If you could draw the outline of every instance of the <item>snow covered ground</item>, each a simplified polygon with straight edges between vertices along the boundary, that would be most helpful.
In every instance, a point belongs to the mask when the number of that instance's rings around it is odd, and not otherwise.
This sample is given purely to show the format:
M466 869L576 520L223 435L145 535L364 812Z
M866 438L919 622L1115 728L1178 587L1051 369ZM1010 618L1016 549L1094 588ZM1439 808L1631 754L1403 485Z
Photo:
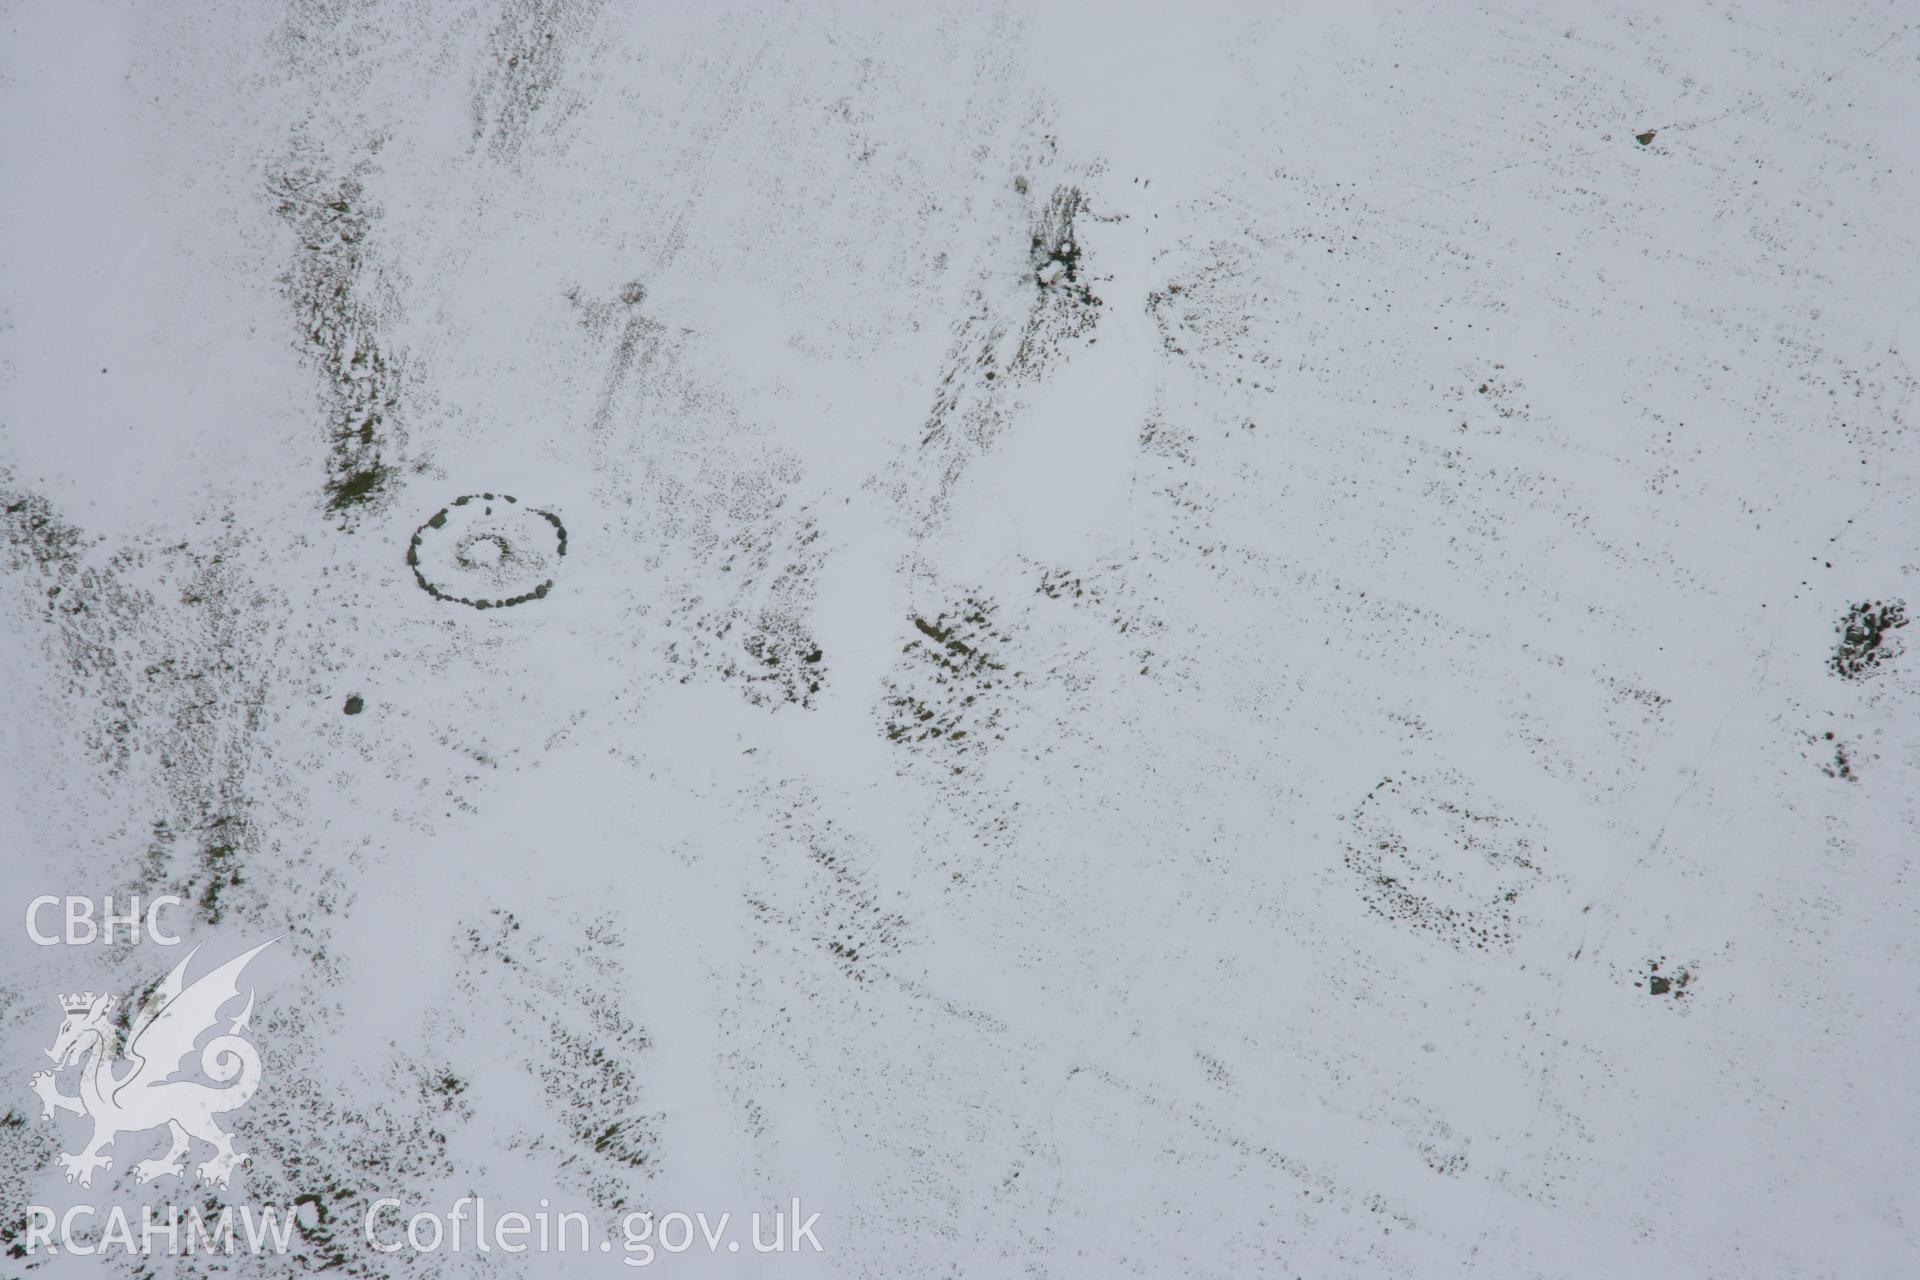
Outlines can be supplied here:
M4 10L0 204L0 1063L0 1275L207 1274L205 1259L27 1250L29 1207L299 1206L289 1249L226 1260L233 1275L632 1274L628 1215L768 1216L800 1199L822 1250L655 1250L667 1274L911 1277L1893 1277L1920 1271L1920 872L1920 631L1915 373L1920 340L1920 26L1900 3L1474 6L630 6L587 0L118 4L42 1ZM205 967L284 934L251 968L260 1087L231 1123L243 1165L225 1188L135 1173L165 1133L127 1133L87 1188L61 1176L89 1129L30 1089L74 990L140 997L198 943ZM578 1210L612 1249L418 1253L403 1224L473 1194L500 1211ZM181 897L161 920L184 944L38 945L27 930L34 898Z

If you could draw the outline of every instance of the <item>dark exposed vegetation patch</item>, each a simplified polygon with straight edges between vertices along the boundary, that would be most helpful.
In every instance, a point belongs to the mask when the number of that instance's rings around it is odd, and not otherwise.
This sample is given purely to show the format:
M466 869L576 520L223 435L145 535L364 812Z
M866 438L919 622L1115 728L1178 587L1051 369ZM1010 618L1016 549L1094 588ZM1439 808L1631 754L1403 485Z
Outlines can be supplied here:
M43 497L9 490L0 475L0 520L8 570L23 577L50 631L51 648L70 673L69 701L78 738L101 760L107 781L156 790L166 805L140 869L139 892L172 892L197 905L209 923L221 920L232 890L244 882L246 862L260 846L248 780L266 695L262 600L240 574L230 535L206 551L183 544L107 552L57 515Z
M365 704L362 696L356 693L348 696L345 701L343 707L344 714L351 716L360 714L364 709Z
M1150 315L1154 318L1161 337L1163 349L1169 354L1186 355L1186 349L1179 340L1173 308L1186 292L1186 286L1177 282L1169 282L1163 289L1148 291L1147 304Z
M578 104L578 95L566 92L564 76L568 52L597 16L602 0L508 0L488 39L488 56L471 98L472 136L476 143L485 142L489 154L498 159L511 159L543 120L549 129Z
M905 645L894 673L889 676L881 713L887 739L913 752L939 751L956 774L963 771L962 758L989 743L1005 738L1004 693L1012 686L1026 683L1024 673L1010 669L999 653L1013 638L992 623L996 605L971 595L958 606L931 619L916 615L909 620L917 634Z
M384 349L379 334L381 316L365 257L372 216L359 181L351 178L330 181L308 164L296 164L289 172L268 178L277 213L297 237L297 256L280 283L296 314L304 352L321 374L328 449L324 507L350 528L358 508L373 505L391 493L397 475L390 458L398 439L393 419L401 397L402 370Z
M1463 376L1467 385L1448 392L1447 405L1450 413L1456 412L1467 418L1476 418L1481 429L1497 434L1502 432L1507 421L1523 424L1533 421L1533 406L1527 392L1527 384L1508 370L1506 363L1497 361L1487 365L1463 368ZM1469 422L1462 421L1462 429L1468 428Z
M771 707L790 704L808 708L830 678L827 656L807 625L815 590L814 576L822 562L817 524L804 512L792 526L775 516L740 531L728 544L718 572L734 588L730 602L715 605L699 595L683 601L667 619L678 635L666 645L666 659L682 672L678 678L684 685L704 673L736 686L753 705Z
M364 1227L364 1222L352 1220L348 1209L356 1194L350 1188L331 1186L322 1191L308 1191L292 1196L288 1203L293 1211L301 1246L292 1253L292 1259L306 1270L339 1270L348 1266L358 1230Z
M1834 627L1840 638L1829 664L1834 673L1845 679L1862 679L1898 655L1901 649L1893 640L1892 632L1909 625L1902 601L1862 602L1852 607Z
M699 645L705 666L724 681L737 683L756 706L778 701L808 707L822 686L824 652L797 619L778 611L762 610L751 619L727 609L692 617L689 604L685 624L706 643ZM682 665L703 666L677 640L668 645L667 660ZM682 684L694 678L691 670L680 677Z
M1084 195L1078 188L1064 187L1056 189L1042 213L1031 237L1030 260L1036 286L1042 289L1066 287L1085 289L1080 273L1081 247L1077 239L1076 219L1084 204ZM1099 300L1088 294L1081 299L1097 305Z
M406 1102L359 1103L311 1075L298 1055L282 1055L275 1063L270 1105L275 1111L249 1123L247 1137L261 1155L249 1166L248 1193L263 1202L295 1205L300 1231L288 1258L301 1273L331 1271L349 1275L377 1274L358 1265L367 1255L363 1228L373 1201L391 1189L447 1176L453 1169L447 1155L449 1116L426 1100L420 1085L424 1069L401 1060L389 1067L392 1077L417 1083ZM288 1044L312 1033L302 1011L283 1009L263 1030L262 1040L269 1044Z
M24 1238L27 1226L27 1206L33 1199L33 1190L41 1171L53 1165L58 1148L52 1126L31 1124L20 1110L9 1108L0 1120L0 1257L18 1259L26 1257Z
M1835 741L1834 746L1833 762L1823 767L1828 776L1848 781L1857 781L1851 759L1844 743ZM1829 733L1827 738L1832 738L1833 734Z
M1684 999L1694 976L1691 969L1684 966L1662 971L1667 964L1666 956L1649 962L1647 981L1648 994L1656 997L1669 996L1676 1000Z
M956 447L963 445L985 446L1004 424L1005 415L991 392L1000 379L1001 350L1008 325L993 319L982 298L976 296L965 319L958 326L958 335L948 354L948 367L935 391L934 402L922 430L921 444L924 448L946 440ZM959 440L953 440L955 424L960 424Z
M57 599L79 572L89 542L78 528L59 519L45 497L8 490L0 494L7 534L8 569L33 571L52 583L47 590L46 616L51 620L55 616Z
M1446 1176L1458 1176L1464 1174L1468 1167L1468 1155L1460 1146L1460 1140L1450 1126L1436 1122L1436 1126L1451 1142L1444 1146L1437 1142L1422 1143L1419 1148L1423 1160L1433 1172Z
M554 567L567 550L567 532L558 517L549 511L521 506L512 495L486 493L461 496L419 526L410 539L407 560L419 586L436 600L463 604L480 610L511 607L546 597L553 586Z
M1198 439L1190 429L1172 424L1161 415L1155 414L1144 422L1138 437L1139 447L1147 454L1186 466L1192 466L1194 462L1194 448Z
M1849 782L1858 783L1861 754L1839 738L1833 730L1822 732L1802 731L1799 735L1815 754L1815 763L1827 777ZM1867 759L1875 758L1868 754Z
M660 1113L646 1108L648 1093L641 1073L652 1040L621 1008L633 980L619 961L624 932L609 919L575 920L564 937L522 928L514 913L497 910L468 929L469 952L456 982L460 998L443 1019L447 1033L492 1058L503 1058L536 1083L543 1114L497 1116L502 1139L510 1149L551 1152L566 1184L609 1212L620 1212L642 1188L643 1171L654 1163L660 1140ZM429 1072L435 1097L458 1100L465 1090L447 1090L442 1067ZM482 1005L494 1013L483 1021L470 1008Z
M1091 342L1104 302L1093 292L1086 224L1118 220L1090 213L1084 193L1077 186L1061 185L1029 215L1026 271L1033 282L1032 299L1021 318L995 306L986 290L975 293L961 321L921 436L921 445L945 456L938 480L941 503L972 452L987 447L1008 422L1007 398L1038 379L1074 345Z
M1029 242L1029 264L1038 296L1007 368L1015 376L1039 372L1049 356L1058 351L1062 343L1090 337L1104 301L1092 292L1086 270L1082 220L1091 220L1084 194L1078 187L1064 186L1055 189L1045 206L1036 212Z
M904 916L884 905L868 874L857 864L858 845L830 821L824 824L805 823L805 863L795 869L791 857L780 859L768 854L766 881L747 902L758 919L785 928L797 938L831 957L840 969L856 981L865 982L875 973L875 966L899 951L906 928Z
M1605 682L1618 701L1637 705L1650 712L1659 713L1671 702L1667 696L1651 689L1629 684L1614 677L1605 677Z
M1222 243L1209 246L1208 261L1146 295L1146 310L1153 320L1166 353L1186 357L1197 374L1210 381L1253 389L1270 388L1289 363L1284 334L1272 330L1271 296L1262 289L1262 263L1242 245Z
M1413 1096L1384 1095L1366 1110L1365 1117L1369 1122L1398 1131L1432 1172L1449 1177L1463 1175L1469 1168L1470 1140L1445 1120L1439 1110Z
M1352 814L1344 861L1360 879L1362 900L1376 914L1434 936L1459 949L1509 949L1515 939L1517 899L1540 878L1535 842L1513 820L1461 799L1466 783L1458 775L1446 773L1431 777L1386 778L1375 786Z
M1167 630L1157 610L1158 601L1145 599L1133 587L1126 562L1113 562L1094 566L1084 572L1060 567L1042 571L1035 591L1048 599L1059 601L1104 622L1131 647L1131 656L1141 677L1156 673L1165 660L1156 648Z
M391 478L391 469L375 461L369 465L348 471L337 479L329 481L327 508L330 512L338 512L370 501L381 493ZM363 441L370 442L370 435L363 435Z

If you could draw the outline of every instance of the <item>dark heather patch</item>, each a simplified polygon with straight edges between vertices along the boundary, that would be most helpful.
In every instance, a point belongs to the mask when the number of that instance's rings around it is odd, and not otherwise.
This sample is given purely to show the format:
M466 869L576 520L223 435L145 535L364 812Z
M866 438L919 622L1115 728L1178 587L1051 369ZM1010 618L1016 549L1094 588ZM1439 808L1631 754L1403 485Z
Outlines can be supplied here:
M1691 968L1683 966L1663 972L1663 968L1667 963L1666 956L1649 962L1646 980L1648 993L1655 997L1670 997L1676 1000L1684 1000L1694 976Z
M43 497L12 491L0 473L0 529L5 535L6 567L26 589L50 631L51 648L72 673L75 732L104 766L106 786L155 787L164 804L135 887L141 893L171 892L195 904L209 924L220 921L262 840L254 821L250 777L256 766L254 738L264 719L271 624L264 598L236 566L247 562L230 534L208 550L181 544L106 551L59 517Z
M1864 602L1852 607L1834 627L1840 639L1829 662L1830 668L1843 679L1858 680L1873 674L1879 667L1897 657L1901 650L1891 633L1908 625L1909 620L1904 613L1904 601Z
M664 651L683 685L700 677L715 678L738 689L752 705L771 708L788 705L810 708L830 677L829 658L812 633L808 620L814 607L818 571L825 558L816 521L805 508L790 519L782 515L779 501L761 518L744 525L721 548L717 570L723 596L719 601L697 594L683 599L665 618L672 635Z
M1358 877L1362 899L1375 914L1463 950L1510 950L1516 937L1518 899L1541 878L1537 842L1514 821L1467 797L1467 781L1455 773L1430 777L1385 778L1373 788L1354 811L1344 861Z
M328 450L324 488L326 512L339 518L342 528L352 527L359 509L376 506L392 493L398 475L389 457L398 440L394 419L401 395L402 370L384 347L380 332L383 318L374 298L365 248L373 216L360 183L352 177L331 181L308 164L299 163L267 180L277 215L293 230L297 241L294 263L280 281L298 322L302 349L321 375Z
M968 596L958 605L929 618L917 615L909 619L913 632L887 680L881 710L882 729L888 739L913 755L940 758L954 774L963 772L966 758L1005 738L1008 693L1028 682L1023 672L1010 669L1003 653L1013 636L994 625L998 605L980 596Z

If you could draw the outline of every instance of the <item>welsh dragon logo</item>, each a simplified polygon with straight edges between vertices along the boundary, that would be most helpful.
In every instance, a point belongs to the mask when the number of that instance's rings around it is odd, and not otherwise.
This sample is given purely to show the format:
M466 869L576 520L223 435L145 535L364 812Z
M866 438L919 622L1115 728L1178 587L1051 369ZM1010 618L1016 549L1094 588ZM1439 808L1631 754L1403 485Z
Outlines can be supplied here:
M114 1060L119 1031L111 1019L115 997L87 992L60 997L65 1019L48 1053L55 1070L37 1072L31 1081L48 1119L61 1110L91 1118L93 1134L80 1153L59 1156L68 1181L90 1187L94 1171L113 1168L113 1160L101 1153L120 1136L166 1127L172 1144L164 1155L137 1162L132 1169L140 1182L183 1174L193 1139L212 1146L211 1156L198 1166L199 1179L211 1186L226 1187L234 1167L251 1157L234 1149L232 1139L215 1118L245 1105L261 1082L261 1063L256 1049L241 1033L249 1029L255 992L248 986L245 1007L220 1030L222 1009L242 994L238 981L249 962L275 940L260 944L188 984L184 979L197 947L143 1000L127 1028L125 1055ZM76 1063L80 1069L77 1095L60 1093L57 1078ZM219 1032L198 1049L198 1067L213 1085L188 1078L187 1061L209 1031Z

